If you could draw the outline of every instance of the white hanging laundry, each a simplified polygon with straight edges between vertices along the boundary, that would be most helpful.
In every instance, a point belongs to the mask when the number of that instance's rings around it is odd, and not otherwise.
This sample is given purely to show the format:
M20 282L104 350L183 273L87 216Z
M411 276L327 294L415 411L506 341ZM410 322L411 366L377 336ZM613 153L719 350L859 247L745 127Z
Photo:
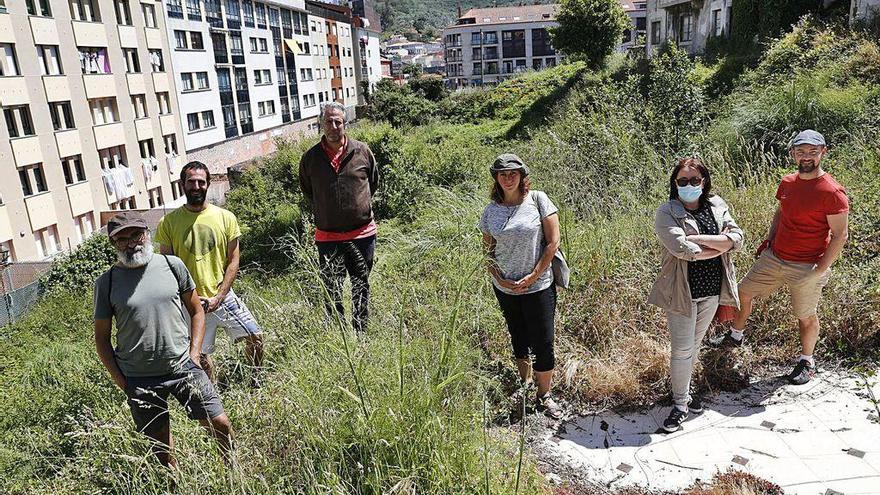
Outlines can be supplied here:
M148 158L144 158L146 159L142 159L143 175L144 173L145 182L149 183L151 181L153 174L153 168L152 164Z
M112 169L102 169L102 179L108 195L115 195L114 179Z

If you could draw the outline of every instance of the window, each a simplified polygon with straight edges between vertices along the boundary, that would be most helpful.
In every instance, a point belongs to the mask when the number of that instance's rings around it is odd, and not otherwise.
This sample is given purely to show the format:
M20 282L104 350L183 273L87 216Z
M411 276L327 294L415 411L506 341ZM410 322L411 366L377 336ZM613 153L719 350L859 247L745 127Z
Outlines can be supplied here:
M226 15L227 23L230 28L240 27L241 18L239 2L238 0L226 0L226 7L225 11Z
M114 123L119 121L119 115L115 96L108 98L100 98L90 99L89 103L94 125L102 125L110 123Z
M27 14L35 16L51 17L50 0L26 0Z
M78 241L81 242L89 237L94 231L93 213L89 212L82 215L78 216L73 219L75 228L77 232Z
M253 37L249 38L251 53L258 52L258 47L257 38Z
M196 75L197 88L201 90L209 88L208 72L197 72Z
M515 30L513 31L502 31L502 53L504 58L508 58L525 57L525 30Z
M101 168L107 170L123 166L125 166L127 160L124 146L115 146L109 148L98 150Z
M181 73L181 78L182 90L183 92L190 91L194 91L193 78L193 73Z
M61 251L61 246L60 244L56 226L54 225L34 232L34 236L39 258L47 258Z
M4 108L4 115L7 126L8 133L11 138L21 137L34 135L34 130L28 105L14 106Z
M138 95L132 95L131 100L134 111L135 119L139 119L148 117L148 112L146 104L146 99L144 94L140 94Z
M244 0L242 3L242 7L244 23L246 27L254 27L254 10L253 3L249 0Z
M721 20L721 9L717 9L712 12L712 31L714 36L723 36L723 26Z
M206 128L214 127L215 123L212 109L211 110L201 112L202 121L203 123L203 127Z
M152 72L165 72L163 52L159 49L150 49L149 52L150 56L150 60Z
M43 169L42 164L36 164L25 167L19 168L18 171L23 194L26 197L48 191L45 175Z
M270 100L269 101L259 102L258 105L258 113L260 117L266 116L270 116L275 114L275 110L274 101Z
M198 0L186 0L187 18L190 20L201 21L201 8Z
M117 23L121 25L132 25L132 18L129 6L129 0L115 0L114 4Z
M3 43L0 46L0 76L19 76L20 72L13 44Z
M154 4L142 3L141 4L143 15L145 22L145 26L148 28L156 28L157 26L155 8Z
M186 31L179 30L175 30L174 33L176 45L176 49L188 49L189 47L187 38Z
M58 46L52 45L37 45L36 47L42 75L59 75L63 74L60 61Z
M680 18L679 42L689 42L692 40L693 28L693 18L692 14L684 14Z
M246 74L246 70L243 68L235 68L235 82L236 90L244 90L248 89Z
M276 68L276 74L278 86L284 86L286 83L286 74L284 68Z
M98 9L98 0L70 0L70 7L71 17L75 20L90 22L101 22L100 13Z
M245 102L246 103L239 103L238 110L239 108L239 117L240 121L243 125L252 122L252 117L250 108L249 103Z
M218 89L222 92L228 92L232 90L231 78L229 69L217 69L218 85Z
M150 208L156 208L164 205L161 191L161 187L157 187L148 191Z
M174 200L184 196L184 192L180 179L171 182L172 196Z
M74 156L66 157L61 159L62 169L66 184L69 185L87 180L82 162L81 155L76 155Z
M167 10L167 17L172 18L183 19L183 9L182 5L181 0L166 0Z
M259 38L260 51L264 53L268 53L268 46L267 39L263 38Z
M160 92L156 93L159 109L159 115L165 115L172 113L169 96L169 92Z
M240 34L230 34L230 54L234 56L243 54L243 44L242 39Z
M153 141L152 139L147 139L139 141L139 149L141 158L144 159L155 158L155 151Z
M266 27L266 13L264 4L257 3L255 7L256 21L258 28L265 29Z
M653 21L651 24L651 31L650 40L652 45L656 45L660 44L661 40L661 21Z
M110 61L107 52L106 48L100 47L78 47L80 58L80 63L83 74L107 74L111 73Z
M269 8L269 25L273 27L280 27L280 22L279 9Z
M313 74L312 69L300 69L300 79L303 81L310 81L313 79L312 74Z
M75 124L70 103L69 101L65 101L61 102L53 102L49 103L51 119L55 131L71 129L75 128Z
M204 50L203 37L201 32L193 31L189 33L190 35L191 49L196 50Z
M231 128L236 127L235 117L235 113L234 108L232 104L222 106L222 111L223 119L225 128Z
M551 44L549 33L546 29L542 28L538 29L532 29L532 46L533 56L546 56L555 54L555 51Z
M266 69L264 70L254 70L254 84L259 85L272 84L271 75L271 70Z
M126 73L140 73L141 71L140 63L138 54L137 49L129 48L123 48L123 52L126 62Z
M163 138L164 150L166 155L178 155L177 143L175 134L170 134L168 135L164 135Z

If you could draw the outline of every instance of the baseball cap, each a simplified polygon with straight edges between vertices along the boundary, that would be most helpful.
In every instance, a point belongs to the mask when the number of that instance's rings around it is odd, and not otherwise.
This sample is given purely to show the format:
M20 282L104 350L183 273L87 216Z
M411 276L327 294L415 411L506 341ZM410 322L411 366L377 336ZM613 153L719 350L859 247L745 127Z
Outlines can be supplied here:
M804 130L796 135L792 141L791 140L790 148L801 145L827 146L824 136L820 133L814 130Z
M125 211L114 215L108 220L107 227L108 236L112 237L127 228L138 228L147 229L148 227L146 222L140 213L133 211Z
M494 175L501 171L512 170L522 170L525 175L529 175L529 169L517 155L512 153L506 153L498 156L490 168L490 172Z

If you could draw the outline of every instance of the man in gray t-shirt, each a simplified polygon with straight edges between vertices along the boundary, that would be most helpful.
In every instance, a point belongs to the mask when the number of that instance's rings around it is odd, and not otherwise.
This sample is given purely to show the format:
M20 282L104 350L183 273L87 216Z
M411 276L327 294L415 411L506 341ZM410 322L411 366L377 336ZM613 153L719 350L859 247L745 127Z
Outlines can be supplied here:
M217 439L226 460L230 449L232 430L219 398L206 374L197 364L205 329L204 314L193 280L182 261L174 256L154 255L151 237L144 219L135 212L123 212L111 218L107 226L109 236L117 251L118 262L96 280L94 294L94 325L97 353L114 382L126 393L133 418L138 429L154 440L153 451L163 465L177 465L170 451L172 443L167 397L173 394L191 419L197 419ZM116 349L111 344L112 321L116 318Z

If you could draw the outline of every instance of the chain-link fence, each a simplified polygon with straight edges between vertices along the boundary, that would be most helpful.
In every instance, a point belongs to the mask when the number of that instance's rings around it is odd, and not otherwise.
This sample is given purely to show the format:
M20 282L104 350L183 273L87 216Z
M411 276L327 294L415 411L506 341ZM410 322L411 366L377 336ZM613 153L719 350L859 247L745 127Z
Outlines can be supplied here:
M41 262L16 262L0 266L0 290L3 296L3 301L0 305L0 326L4 326L21 319L37 301L39 297L39 277L50 268L52 262L46 261Z

